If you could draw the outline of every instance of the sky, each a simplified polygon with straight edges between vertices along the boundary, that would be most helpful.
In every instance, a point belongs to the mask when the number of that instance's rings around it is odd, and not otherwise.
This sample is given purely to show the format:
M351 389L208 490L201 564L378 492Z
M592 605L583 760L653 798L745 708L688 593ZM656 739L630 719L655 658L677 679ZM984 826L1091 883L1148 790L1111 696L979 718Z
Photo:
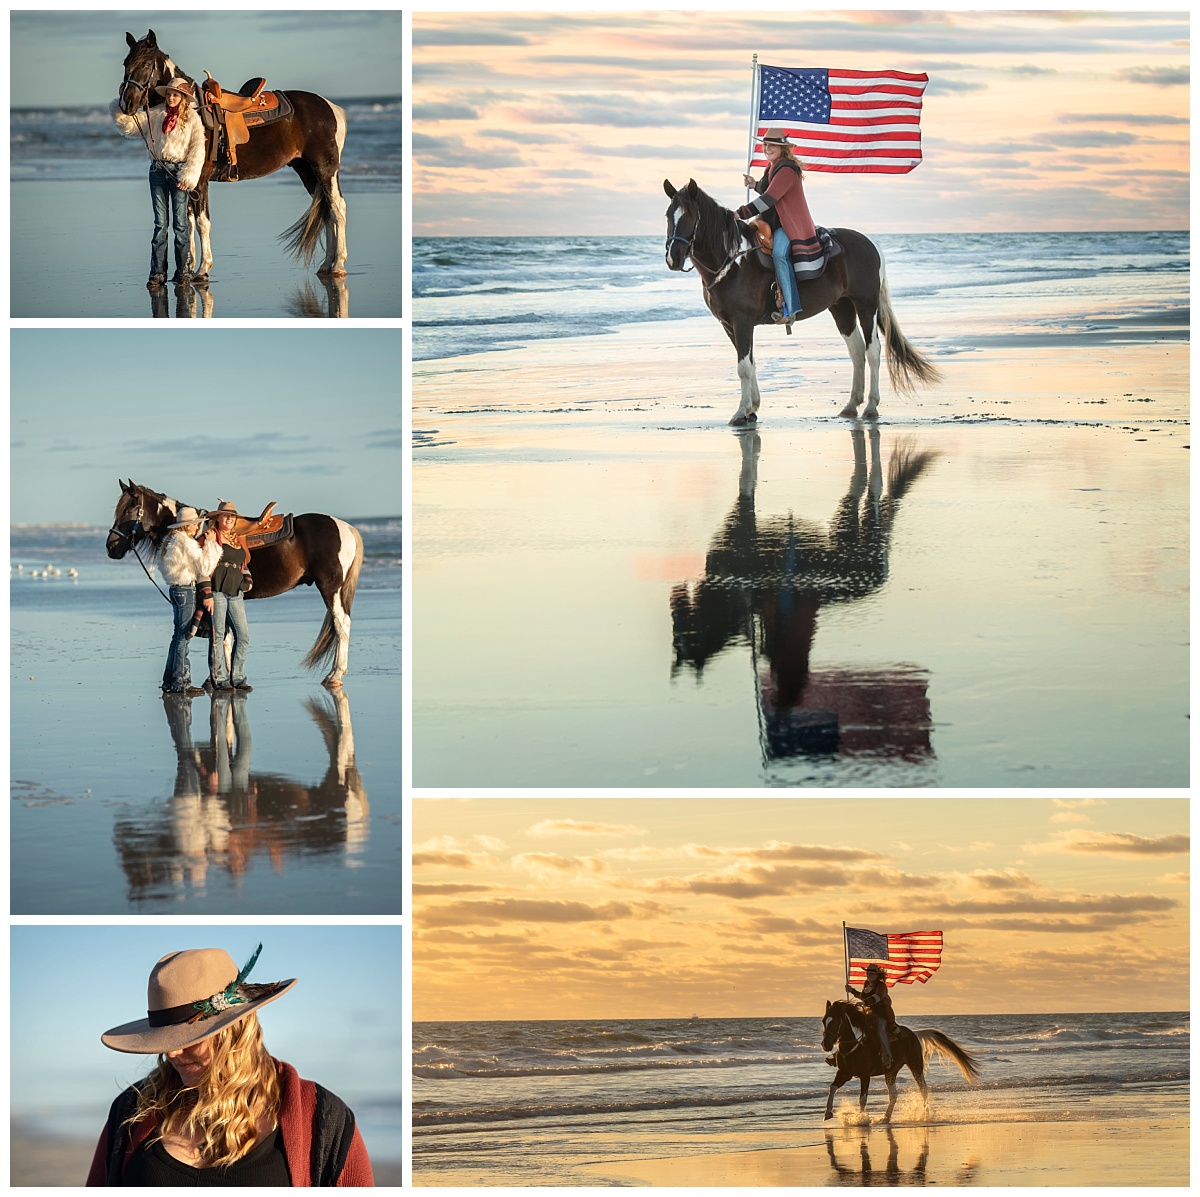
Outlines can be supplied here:
M138 10L107 11L14 11L11 15L11 104L15 107L105 104L116 95L127 50L126 32L140 39L153 28L159 45L189 76L202 79L206 69L224 85L236 89L249 77L266 76L269 85L317 92L335 100L403 94L403 14L397 9L237 11Z
M892 998L903 1015L1188 1010L1189 811L1187 799L697 798L680 799L415 799L413 815L413 1014L415 1021L605 1018L816 1016L845 986L841 923L885 933L942 929L945 943L941 969L926 983L894 986Z
M769 11L413 14L413 235L631 235L663 232L664 176L681 185L691 178L731 208L746 202L741 180L747 158L753 54L775 66L924 71L929 75L922 120L924 162L900 177L807 173L806 190L815 222L877 233L1172 229L1189 227L1189 28L1187 11Z
M401 930L398 926L173 925L161 923L145 926L16 926L11 929L11 1083L13 1113L20 1114L64 1103L94 1110L97 1134L110 1102L126 1085L150 1071L154 1058L111 1051L99 1041L104 1030L145 1016L147 981L152 967L163 955L187 948L223 947L242 967L261 941L263 949L249 980L272 981L296 977L299 983L259 1014L268 1051L347 1100L398 1098L402 1071L401 996L403 992Z
M287 329L22 329L11 332L11 524L76 522L108 526L120 494L118 479L129 479L190 504L213 508L219 496L256 513L273 500L282 512L316 511L348 518L400 514L402 461L408 446L402 435L401 330L328 328L311 324Z

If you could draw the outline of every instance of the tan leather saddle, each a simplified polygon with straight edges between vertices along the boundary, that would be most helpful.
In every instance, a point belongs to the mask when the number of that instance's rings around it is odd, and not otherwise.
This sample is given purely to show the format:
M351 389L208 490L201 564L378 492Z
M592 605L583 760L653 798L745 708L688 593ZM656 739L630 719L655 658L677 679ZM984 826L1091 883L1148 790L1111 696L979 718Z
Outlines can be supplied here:
M228 162L219 175L219 181L232 181L238 178L236 155L237 147L250 141L250 129L287 113L291 108L283 94L265 90L266 79L260 77L249 80L235 93L226 90L205 70L206 79L201 92L202 101L211 117L214 128L223 131ZM214 136L210 156L216 159L218 138Z
M262 513L257 519L239 514L236 518L233 531L243 542L247 548L252 550L292 536L292 516L273 512L277 502L273 501L264 508Z

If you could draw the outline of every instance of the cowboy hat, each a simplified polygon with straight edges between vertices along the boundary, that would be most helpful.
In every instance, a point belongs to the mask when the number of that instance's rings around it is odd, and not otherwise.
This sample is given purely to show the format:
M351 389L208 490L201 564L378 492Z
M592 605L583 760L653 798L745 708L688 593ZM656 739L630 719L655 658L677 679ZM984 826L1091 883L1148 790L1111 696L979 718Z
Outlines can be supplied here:
M866 975L873 975L886 976L885 971L880 965L872 963L868 965L865 970Z
M166 84L153 88L158 95L165 97L168 92L173 91L180 94L190 101L195 101L195 94L192 84L185 78L178 76L171 78Z
M232 957L222 949L193 949L172 953L160 959L151 972L148 986L147 1017L112 1028L100 1036L103 1043L113 1050L135 1054L164 1054L199 1043L243 1018L284 993L296 983L296 979L262 984L244 982L261 950L261 944L240 973Z
M196 509L189 506L184 506L179 509L178 514L178 520L174 523L168 525L168 529L172 530L192 524L198 524L203 522Z
M233 503L219 498L218 507L212 510L208 513L211 518L217 518L224 515L228 515L239 516L240 514Z
M765 130L760 139L764 144L771 143L771 144L790 145L791 143L784 129L780 127L772 127Z

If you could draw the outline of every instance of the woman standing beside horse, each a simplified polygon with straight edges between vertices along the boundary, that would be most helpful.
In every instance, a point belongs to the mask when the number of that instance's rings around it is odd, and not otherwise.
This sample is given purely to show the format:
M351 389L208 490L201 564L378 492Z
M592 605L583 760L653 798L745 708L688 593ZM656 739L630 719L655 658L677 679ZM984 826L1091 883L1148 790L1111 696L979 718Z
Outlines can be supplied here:
M197 695L203 691L190 685L189 643L193 630L193 618L197 610L198 589L200 604L207 611L213 611L213 601L209 592L209 580L222 554L215 533L208 531L196 540L201 524L195 508L184 506L179 509L177 522L170 524L161 558L162 573L168 583L173 615L173 631L163 682L163 693Z
M797 281L810 273L819 274L823 261L823 252L804 193L801 167L782 128L770 128L763 134L762 143L768 167L762 178L756 182L748 173L743 176L745 186L759 192L759 197L737 210L736 215L743 220L764 216L773 229L772 255L783 308L771 315L776 322L791 321L802 312Z
M121 111L119 98L110 103L110 114L125 137L142 136L151 156L149 179L154 221L150 274L147 287L161 287L166 281L168 232L173 230L176 271L172 281L182 285L190 282L192 243L188 212L188 194L198 184L205 161L205 132L198 112L193 109L195 94L190 81L176 75L165 85L153 89L166 100L163 106L139 109L129 115Z
M217 691L234 690L248 692L252 689L245 678L245 662L250 640L243 595L251 590L253 585L249 567L250 553L235 530L239 514L234 504L221 499L213 514L216 520L216 539L221 549L220 557L212 572L212 625L211 676L213 688ZM227 667L224 642L227 627L233 631L234 641L231 664Z

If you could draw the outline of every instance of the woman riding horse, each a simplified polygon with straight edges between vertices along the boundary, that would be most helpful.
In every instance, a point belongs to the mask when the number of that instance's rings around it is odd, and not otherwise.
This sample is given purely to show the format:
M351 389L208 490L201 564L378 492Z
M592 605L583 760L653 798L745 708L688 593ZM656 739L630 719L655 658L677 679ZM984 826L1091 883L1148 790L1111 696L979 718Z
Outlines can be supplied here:
M861 1001L872 1016L871 1023L877 1036L881 1059L885 1069L890 1069L893 1062L889 1039L889 1035L895 1031L896 1025L895 1015L887 988L884 970L878 964L869 964L866 969L866 981L862 990L856 990L847 983L846 991Z
M762 137L763 150L769 165L761 179L756 182L748 173L743 176L745 186L759 192L759 197L737 210L737 217L746 220L756 217L764 217L773 229L772 253L783 309L771 315L776 322L790 322L803 311L799 296L798 280L819 273L823 258L823 251L804 195L802 169L782 128L769 128Z
M191 283L191 234L188 212L188 193L197 186L205 160L205 132L199 115L192 106L196 98L190 81L176 75L165 85L153 89L166 100L163 106L140 109L128 115L120 110L121 98L111 101L110 112L117 126L126 137L142 136L151 156L149 179L154 221L150 273L147 286L153 289L163 286L166 280L168 230L174 233L175 274L172 281L179 285Z

